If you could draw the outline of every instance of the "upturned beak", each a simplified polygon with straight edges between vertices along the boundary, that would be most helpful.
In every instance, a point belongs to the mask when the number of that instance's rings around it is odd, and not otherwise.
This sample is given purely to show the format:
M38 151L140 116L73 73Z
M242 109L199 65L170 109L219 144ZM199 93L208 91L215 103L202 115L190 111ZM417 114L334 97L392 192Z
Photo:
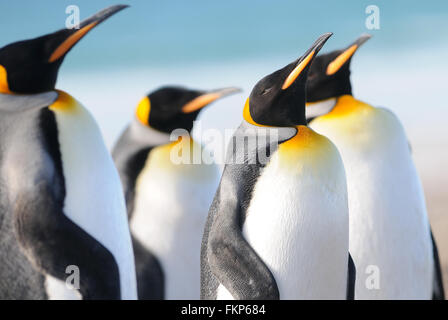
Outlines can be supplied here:
M51 53L48 59L48 63L52 63L61 58L65 56L72 47L80 40L91 30L102 22L123 9L128 7L128 5L114 5L100 11L94 15L82 21L79 25L79 29L63 29L59 31L54 33L55 41L60 39L60 43L57 46Z
M213 102L217 100L235 93L243 91L241 89L234 87L229 87L210 91L200 95L187 103L182 107L182 113L190 113L198 110L203 108Z

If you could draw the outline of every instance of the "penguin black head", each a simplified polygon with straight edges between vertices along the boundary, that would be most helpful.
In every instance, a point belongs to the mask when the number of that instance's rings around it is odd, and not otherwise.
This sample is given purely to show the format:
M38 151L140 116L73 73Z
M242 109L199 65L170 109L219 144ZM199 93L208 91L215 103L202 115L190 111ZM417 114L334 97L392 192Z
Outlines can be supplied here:
M240 89L232 87L209 91L192 90L180 87L170 87L166 86L154 91L140 101L136 110L136 117L142 124L166 133L170 133L174 130L179 128L191 131L193 126L193 122L197 117L202 108L208 105L218 99L239 91Z
M247 122L258 125L284 127L301 125L306 124L305 110L306 92L305 88L308 70L314 58L332 33L326 33L318 38L315 42L306 52L303 56L279 70L265 77L258 82L253 89L245 105L243 116Z
M8 45L0 49L0 93L19 93L26 94L39 93L54 90L59 68L65 56L77 42L85 36L89 31L108 18L119 11L127 7L127 5L117 5L106 8L93 16L83 21L79 25L79 29L63 29L53 33L33 39L16 42Z
M359 47L372 37L367 34L361 36L354 42L345 49L337 50L317 56L311 66L309 71L307 83L307 102L315 102L348 94L351 95L352 91L350 79L350 65L351 59Z

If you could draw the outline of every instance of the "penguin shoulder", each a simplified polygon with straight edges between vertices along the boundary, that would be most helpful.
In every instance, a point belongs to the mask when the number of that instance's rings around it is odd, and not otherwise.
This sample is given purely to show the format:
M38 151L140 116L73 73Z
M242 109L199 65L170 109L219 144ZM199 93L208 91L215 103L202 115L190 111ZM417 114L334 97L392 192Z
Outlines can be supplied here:
M390 109L383 107L376 107L377 113L379 118L380 117L384 122L388 121L387 122L388 125L404 131L404 128L400 120L396 114Z
M273 154L267 166L263 169L262 176L264 181L272 181L271 185L277 181L282 181L279 185L289 185L290 188L296 188L302 185L307 185L314 186L320 189L344 190L345 184L345 169L339 152L335 145L326 137L305 126L298 126L296 135L292 138L280 144L277 151ZM321 183L314 183L319 180Z
M153 147L149 154L143 169L146 173L155 172L159 174L167 174L175 176L182 179L189 177L199 180L214 178L217 174L217 165L213 162L206 162L203 156L204 147L192 138L187 136L182 136L176 141Z
M294 163L300 163L313 166L313 167L325 165L340 161L339 152L333 143L326 137L318 133L309 127L301 125L297 127L297 134L288 140L281 143L277 152L278 160L282 162L283 165L294 165Z
M391 148L407 148L407 139L404 129L396 115L390 110L380 107L375 107L356 99L351 96L343 96L338 99L338 102L333 110L329 114L316 118L310 123L310 127L331 139L343 153L349 150L356 150L357 154L367 157L373 153L382 152Z
M49 105L49 109L56 113L65 113L74 115L78 113L83 111L87 111L82 105L82 104L75 99L75 98L66 92L61 90L56 90L57 95L57 99L51 104Z
M159 131L144 125L135 118L125 129L118 139L113 148L112 156L121 174L125 174L130 168L134 171L136 164L138 167L140 172L145 161L152 149L162 145L168 144L171 142L169 134Z
M319 117L312 121L313 125L316 122L334 122L337 120L340 124L342 121L349 122L353 120L353 118L369 117L376 112L376 108L364 102L357 99L350 95L344 95L337 98L336 103L330 112Z
M58 94L55 90L37 94L23 94L19 95L13 94L6 94L0 93L0 112L15 113L31 110L37 110L48 106L54 103L58 98Z

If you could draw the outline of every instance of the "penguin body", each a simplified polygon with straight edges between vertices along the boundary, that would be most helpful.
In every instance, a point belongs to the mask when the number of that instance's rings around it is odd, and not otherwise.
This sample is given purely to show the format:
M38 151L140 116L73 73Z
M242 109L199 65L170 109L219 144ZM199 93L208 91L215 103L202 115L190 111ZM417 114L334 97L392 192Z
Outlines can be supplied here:
M170 154L174 143L156 147L149 153L146 163L137 179L134 212L130 224L133 235L156 256L162 266L165 282L164 290L166 299L199 298L200 269L199 262L201 240L207 214L216 188L219 182L218 169L213 165L199 164L195 165L173 164L170 160Z
M350 217L350 251L357 266L358 275L355 294L357 299L429 299L434 295L443 298L443 289L437 251L431 232L427 215L423 191L411 154L404 129L395 115L386 109L373 107L352 97L349 80L349 65L352 53L341 62L340 58L355 45L359 46L368 38L362 37L345 51L341 50L316 58L317 64L311 67L310 74L315 73L314 82L307 88L312 91L309 96L318 101L318 95L323 94L322 98L333 103L332 108L317 116L313 114L310 127L329 138L337 147L341 154L346 169ZM338 75L339 69L329 76L329 65L337 60L344 75ZM333 91L333 88L350 87L350 92ZM326 84L327 90L319 91L319 81ZM341 86L341 82L349 84Z
M187 159L192 160L194 151L202 155L202 147L189 136L181 136L178 141L171 141L168 129L164 132L161 126L158 131L151 126L152 122L168 103L179 109L188 102L207 94L200 92L193 94L186 89L162 88L143 99L137 110L137 116L118 141L113 153L125 190L131 230L135 244L143 249L136 256L139 295L139 299L199 299L200 287L200 245L206 218L214 193L219 182L219 172L215 164L211 164L176 161L173 157L183 152L191 152ZM149 121L141 120L141 107L150 104ZM171 115L172 119L182 128L181 115ZM190 118L187 125L184 130L191 130L194 118ZM177 125L165 123L164 128L175 129ZM184 96L189 97L182 102ZM160 94L164 95L162 100Z
M0 219L0 258L2 262L0 265L0 295L1 299L13 300L18 299L46 299L48 295L45 289L46 282L45 275L35 268L35 267L25 254L18 240L18 234L14 231L17 224L17 220L11 212L9 202L8 188L11 182L19 182L18 176L13 176L11 181L7 176L8 171L12 173L6 165L5 158L6 150L3 150L1 158L2 166L0 177L1 181L0 188L0 206L1 210ZM26 110L33 107L40 108L50 104L57 98L56 92L31 96L26 97L0 94L0 105L2 116L0 122L2 146L11 146L7 137L18 137L13 139L21 142L24 135L28 140L28 135L36 136L39 129L38 124L38 113L27 111L28 115L32 112L33 116L22 119L15 111L18 107ZM30 151L29 158L39 160L38 156L42 149L32 143L29 147L20 151ZM15 165L15 158L10 164ZM2 108L7 108L6 113ZM45 164L40 166L45 168ZM19 172L19 168L15 171ZM21 157L25 159L28 157Z
M203 239L201 258L202 268L201 290L202 298L207 299L343 299L352 296L355 268L348 255L348 207L344 168L337 150L329 140L308 128L300 112L304 112L304 78L306 79L307 66L329 36L328 34L321 37L306 54L295 62L261 80L254 88L244 110L244 121L237 130L228 151L228 157L221 181L210 210ZM284 116L285 126L273 125L271 121L281 121ZM283 109L287 115L269 116L270 112L281 113ZM285 81L278 94L278 81ZM263 108L268 115L259 113L255 109ZM296 117L296 126L287 122ZM271 99L283 102L271 104ZM246 141L242 146L236 142ZM265 95L269 92L274 98Z
M125 204L118 173L102 138L101 133L94 119L86 109L65 93L59 92L58 100L48 108L54 111L58 135L66 193L64 213L76 224L100 242L107 250L111 252L118 266L122 299L135 298L136 289L135 282L135 269L127 220Z
M422 188L414 165L411 158L408 143L403 129L397 118L385 109L372 107L348 96L341 96L332 112L313 121L310 126L315 130L328 137L338 146L346 165L350 211L350 250L357 264L359 281L356 290L357 299L429 299L432 295L432 283L434 266L431 239ZM380 273L379 288L375 289L365 284L370 273L369 266L377 266ZM339 109L342 113L345 108L348 113L337 115ZM333 116L340 117L337 121L329 119Z
M252 191L248 206L242 219L242 235L272 273L279 291L280 299L345 299L347 286L348 236L348 213L344 169L336 148L326 139L304 126L299 126L296 131L287 129L293 136L281 141L277 150L270 149L272 153L266 166L260 169L259 174L253 181L244 175L240 178L253 182L248 186ZM232 299L233 297L221 283L217 290L217 299ZM251 124L244 123L237 134L243 133L245 128L256 130ZM213 206L212 210L219 209Z
M14 67L18 68L16 57L26 57L28 42L17 43L21 54L13 58L10 51L16 48L13 44L0 50L0 64L8 75L1 85L3 91L0 95L1 165L1 219L2 237L6 239L9 252L1 248L3 265L0 269L0 295L4 299L136 299L135 267L122 190L117 171L103 141L99 128L87 110L68 94L53 88L54 81L38 81L43 88L34 88L44 93L32 93L34 76L55 80L58 66L65 54L75 44L71 41L59 39L60 35L81 39L76 32L63 30L51 35L29 40L37 55L43 53L35 48L41 46L50 52L44 52L49 64L42 67L47 74L34 75L29 67L31 83L19 83L21 70L14 72ZM84 36L84 26L95 25L125 7L115 6L104 10L81 24L80 29ZM39 70L42 60L27 62ZM59 44L54 50L52 41L57 38ZM52 58L57 65L54 70ZM76 287L67 287L66 282ZM72 275L79 276L78 282Z

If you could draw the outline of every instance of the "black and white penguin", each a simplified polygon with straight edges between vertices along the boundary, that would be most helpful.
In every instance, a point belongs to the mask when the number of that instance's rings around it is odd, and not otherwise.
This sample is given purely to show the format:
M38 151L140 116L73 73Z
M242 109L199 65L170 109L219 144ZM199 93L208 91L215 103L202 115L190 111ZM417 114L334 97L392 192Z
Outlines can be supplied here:
M354 53L371 36L363 35L345 49L319 55L311 65L307 86L307 119L315 119L310 123L310 127L329 138L337 147L341 154L346 169L350 218L350 251L357 266L356 299L444 299L444 294L437 248L432 235L427 215L423 191L411 154L405 132L400 122L392 112L383 108L374 107L358 100L353 97L350 79L350 62Z
M34 39L12 43L0 49L0 299L135 299L137 295L134 259L123 194L118 174L95 120L83 106L67 93L55 89L58 70L67 52L89 31L104 20L127 6L117 5L105 9L80 23L80 29L65 29ZM66 281L71 284L72 288L66 287Z
M346 183L343 163L335 146L327 139L308 128L305 116L305 84L310 64L332 33L328 33L321 36L302 57L260 80L253 89L243 111L244 120L236 132L228 149L226 164L221 181L210 210L203 238L201 254L201 298L206 299L344 299L353 297L355 269L348 252L348 209Z
M119 172L124 189L134 246L139 299L200 299L200 250L202 234L210 205L219 182L219 171L215 163L209 164L192 159L195 154L202 155L202 147L190 137L194 122L202 108L221 98L240 90L235 88L228 88L210 91L192 90L180 87L163 87L145 96L137 106L135 118L120 137L113 151L113 157ZM177 129L183 132L180 137L170 134ZM177 158L182 151L187 158Z

